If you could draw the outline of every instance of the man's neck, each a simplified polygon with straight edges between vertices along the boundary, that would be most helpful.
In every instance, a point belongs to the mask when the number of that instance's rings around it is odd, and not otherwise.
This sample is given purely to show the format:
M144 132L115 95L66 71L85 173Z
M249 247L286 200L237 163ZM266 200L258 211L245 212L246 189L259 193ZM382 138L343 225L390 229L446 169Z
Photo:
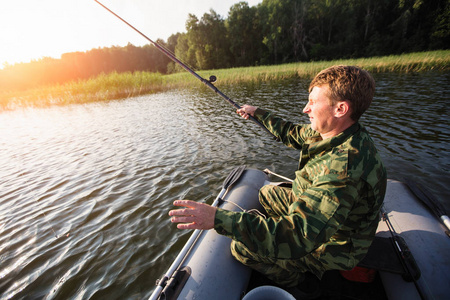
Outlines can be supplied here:
M338 135L356 123L357 122L350 119L348 120L343 121L345 122L340 123L332 130L326 133L320 134L323 140L330 138L331 138Z

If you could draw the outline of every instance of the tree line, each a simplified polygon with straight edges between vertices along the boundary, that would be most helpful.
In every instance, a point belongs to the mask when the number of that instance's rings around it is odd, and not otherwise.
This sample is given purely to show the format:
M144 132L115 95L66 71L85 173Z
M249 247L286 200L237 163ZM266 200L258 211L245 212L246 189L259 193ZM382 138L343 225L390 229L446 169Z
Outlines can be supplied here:
M182 61L197 70L275 64L302 61L310 61L377 56L442 49L448 49L450 42L450 0L263 0L260 4L250 7L247 2L240 2L230 7L227 18L222 17L213 10L199 18L189 13L186 23L186 32L173 34L167 41L159 40L157 42L171 51ZM178 72L179 68L151 44L139 47L129 44L123 48L118 46L93 49L89 51L63 54L60 59L46 58L30 62L4 66L0 73L0 90L14 90L89 78L103 73L144 71L166 73Z

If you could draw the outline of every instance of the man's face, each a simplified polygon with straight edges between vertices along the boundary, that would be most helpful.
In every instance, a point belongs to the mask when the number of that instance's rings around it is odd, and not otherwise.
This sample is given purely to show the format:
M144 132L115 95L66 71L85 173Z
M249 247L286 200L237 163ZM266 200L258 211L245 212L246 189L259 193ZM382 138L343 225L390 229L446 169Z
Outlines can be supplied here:
M326 84L319 87L317 86L314 87L309 95L309 100L306 106L304 107L303 112L309 115L311 124L311 128L319 133L323 136L330 132L334 129L336 120L335 115L335 106L330 105L331 102L328 96L328 92L329 88Z

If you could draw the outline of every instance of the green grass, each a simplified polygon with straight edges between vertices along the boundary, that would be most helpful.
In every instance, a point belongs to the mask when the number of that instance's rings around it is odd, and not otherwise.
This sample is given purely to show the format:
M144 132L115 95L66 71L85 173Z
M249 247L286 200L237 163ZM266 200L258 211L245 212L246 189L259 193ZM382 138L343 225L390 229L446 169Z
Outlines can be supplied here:
M397 72L402 73L422 72L434 70L441 71L450 71L450 50L446 51L442 51L424 52L400 55L380 57L353 59L345 59L341 60L286 64L280 65L217 70L213 72L223 83L230 84L241 82L252 82L276 80L281 80L291 78L312 78L320 71L332 65L355 65L363 68L372 73Z
M200 81L189 73L184 72L168 75L146 72L124 73L113 73L86 80L75 81L64 84L44 87L22 91L0 92L0 111L13 109L26 106L36 106L61 105L75 103L83 103L125 98L145 94L161 92L167 90L201 85ZM207 71L199 71L198 74L207 79L212 73L219 78L217 87L242 83L252 83L281 80L293 78L312 78L321 70L333 65L355 65L365 69L372 73L396 72L401 73L426 72L435 70L446 72L450 70L450 50L442 50L380 57L299 63L284 64L280 65L236 68Z

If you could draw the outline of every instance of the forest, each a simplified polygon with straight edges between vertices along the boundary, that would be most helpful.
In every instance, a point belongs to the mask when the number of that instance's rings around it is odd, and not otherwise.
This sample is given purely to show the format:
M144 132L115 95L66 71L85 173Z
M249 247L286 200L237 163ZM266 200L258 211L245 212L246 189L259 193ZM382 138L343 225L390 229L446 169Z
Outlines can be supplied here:
M199 18L189 13L186 22L186 32L172 34L167 41L159 40L157 42L171 51L182 61L196 70L215 69L248 66L262 66L293 62L303 62L350 58L360 58L444 49L448 49L450 44L450 0L263 0L260 4L250 7L247 2L240 2L230 7L227 17L221 16L212 9ZM101 74L144 71L165 74L178 72L179 68L151 44L140 47L129 44L123 47L119 46L99 48L83 52L64 53L60 59L46 57L26 63L20 63L12 65L5 64L0 71L0 92L29 89L45 85L51 85L96 77Z

